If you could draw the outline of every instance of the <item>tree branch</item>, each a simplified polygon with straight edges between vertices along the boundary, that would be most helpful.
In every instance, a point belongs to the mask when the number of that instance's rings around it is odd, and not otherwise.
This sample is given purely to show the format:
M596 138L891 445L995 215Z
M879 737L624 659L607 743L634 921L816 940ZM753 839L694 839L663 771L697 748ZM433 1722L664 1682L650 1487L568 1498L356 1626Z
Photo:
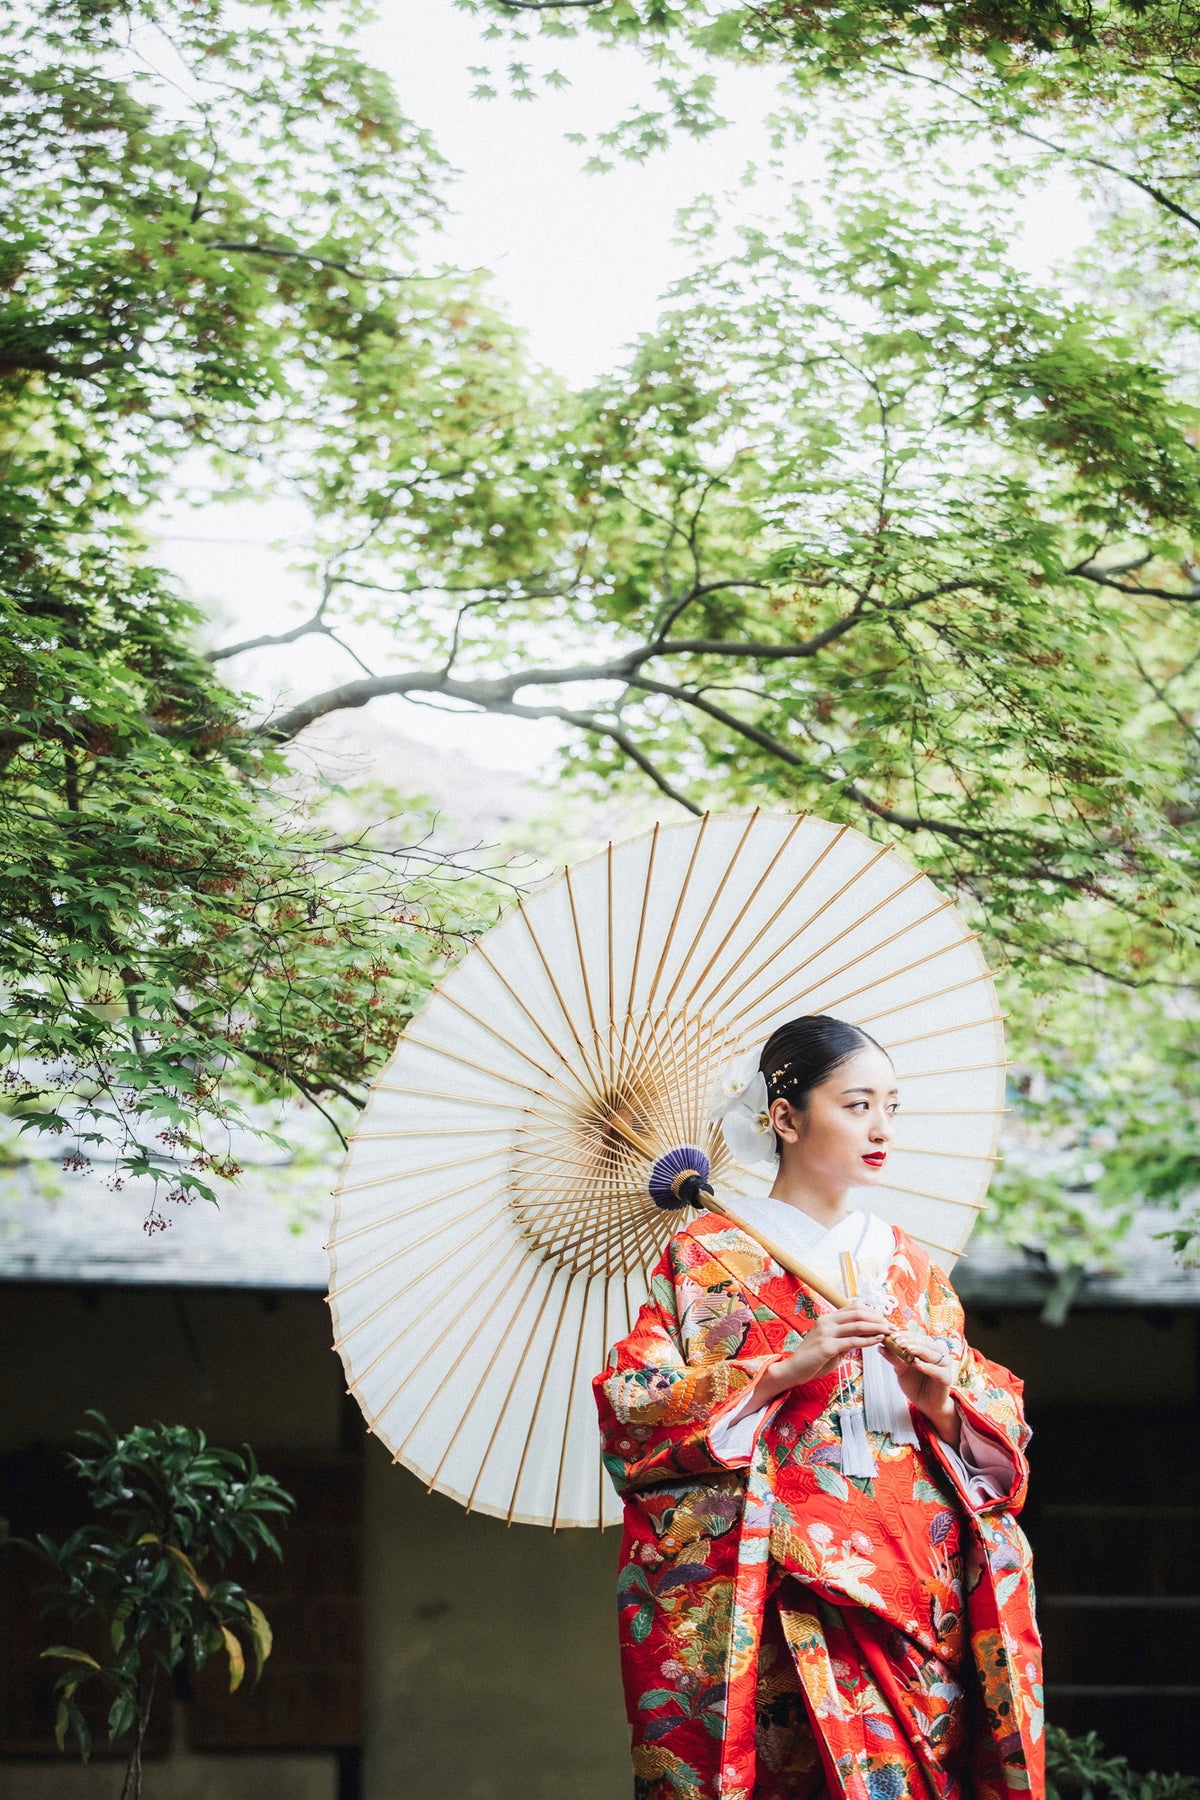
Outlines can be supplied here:
M262 648L291 644L308 635L315 633L327 633L328 629L323 621L325 601L309 619L288 631L276 634L264 634L211 650L206 653L206 658L211 664Z
M380 697L426 693L461 701L488 711L504 710L522 688L614 680L624 681L651 652L642 647L608 663L576 665L564 668L529 668L507 677L454 680L443 671L413 671L347 682L303 701L257 727L256 734L278 742L289 741L318 719L334 712L361 707Z
M1044 137L1026 127L1009 120L1005 125L1016 134L1059 156L1085 163L1132 185L1169 213L1200 233L1200 218L1173 200L1159 188L1135 174L1084 150L1077 150ZM907 79L917 79L943 89L991 119L995 116L985 103L957 88L953 83L924 72L886 63L879 63L880 69Z
M853 629L866 613L861 596L850 610L811 638L795 643L652 637L607 662L559 667L531 667L503 677L454 679L446 666L438 670L414 670L351 681L308 698L256 727L256 733L277 742L290 741L315 721L333 712L355 709L382 697L433 694L491 711L503 710L522 688L573 685L590 682L630 681L644 665L660 656L695 654L738 660L784 660L811 657ZM880 608L880 613L907 612L943 594L969 589L975 582L963 577L920 592L891 608ZM319 613L292 633L250 642L234 648L253 648L258 643L284 643L318 628ZM733 582L708 584L690 591L692 599ZM679 697L690 690L663 687L660 691Z
M642 750L623 727L614 721L556 706L530 706L514 703L494 709L509 715L530 719L555 718L612 741L638 766L664 795L697 817L703 816L704 809L675 787Z
M1200 581L1194 578L1190 589L1185 591L1171 590L1155 586L1133 585L1112 579L1112 574L1128 572L1124 570L1115 570L1109 573L1089 565L1078 565L1069 572L1074 576L1085 579L1096 585L1133 597L1159 598L1188 605L1200 602Z
M669 698L703 712L728 729L790 766L812 772L809 762L772 734L720 706L695 690L655 681L636 674L630 678L630 686ZM881 820L910 832L927 831L962 843L986 841L1005 834L986 832L952 823L899 813L875 802L855 784L840 779L837 784L840 790Z
M321 255L310 250L250 241L200 240L206 248L223 252L258 255L274 259L300 261L345 274L350 279L366 282L373 281L395 283L434 281L444 278L442 273L427 275L413 273L405 274L384 270L369 271L339 260ZM477 270L456 270L444 272L460 275L480 272Z

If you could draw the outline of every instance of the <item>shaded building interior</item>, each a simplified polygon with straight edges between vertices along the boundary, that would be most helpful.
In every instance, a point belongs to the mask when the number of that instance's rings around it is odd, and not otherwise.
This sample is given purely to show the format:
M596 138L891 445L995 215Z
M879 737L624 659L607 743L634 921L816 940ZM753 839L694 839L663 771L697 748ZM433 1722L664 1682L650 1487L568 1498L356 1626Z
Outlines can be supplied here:
M73 1502L61 1455L90 1406L121 1428L158 1419L202 1427L216 1442L249 1444L301 1501L279 1564L258 1563L247 1579L275 1626L277 1648L258 1691L229 1696L214 1671L191 1693L164 1696L151 1732L155 1794L169 1800L618 1800L630 1790L611 1598L617 1534L508 1527L427 1492L366 1433L331 1350L319 1225L298 1236L250 1198L234 1223L208 1209L155 1239L141 1239L127 1210L106 1193L41 1230L32 1200L13 1210L0 1245L1 1509L15 1532L65 1529ZM1034 1431L1032 1498L1025 1522L1035 1549L1047 1660L1047 1716L1075 1732L1092 1730L1139 1766L1200 1773L1200 1456L1196 1328L1200 1283L1146 1237L1125 1276L1087 1280L1062 1324L1044 1322L1054 1283L1046 1271L981 1247L956 1273L977 1347L1024 1375ZM0 1800L90 1800L115 1793L115 1768L102 1757L85 1770L53 1749L50 1687L30 1568L9 1552L0 1591Z

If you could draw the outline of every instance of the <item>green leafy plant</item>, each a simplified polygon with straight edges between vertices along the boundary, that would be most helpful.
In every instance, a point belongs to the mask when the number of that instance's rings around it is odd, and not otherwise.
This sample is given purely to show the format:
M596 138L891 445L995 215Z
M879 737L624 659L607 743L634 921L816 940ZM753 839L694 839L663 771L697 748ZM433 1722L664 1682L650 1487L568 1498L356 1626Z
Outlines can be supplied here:
M1136 1772L1125 1757L1108 1755L1095 1732L1072 1738L1059 1728L1048 1727L1046 1736L1048 1800L1070 1800L1078 1794L1085 1800L1196 1800L1200 1793L1200 1780L1184 1774Z
M224 1570L236 1554L281 1553L273 1527L295 1503L274 1478L259 1471L253 1455L211 1446L198 1429L157 1424L117 1434L101 1413L92 1410L92 1425L78 1433L86 1448L68 1460L89 1491L95 1518L58 1543L41 1533L32 1548L54 1572L45 1609L102 1638L110 1648L97 1654L69 1644L54 1644L41 1655L66 1665L56 1681L56 1738L61 1749L72 1734L85 1761L91 1751L92 1733L81 1706L81 1694L96 1689L112 1693L106 1729L111 1744L132 1736L121 1800L135 1800L141 1793L143 1743L159 1676L198 1670L213 1653L227 1656L231 1691L242 1685L250 1652L256 1682L270 1653L273 1633L263 1611Z

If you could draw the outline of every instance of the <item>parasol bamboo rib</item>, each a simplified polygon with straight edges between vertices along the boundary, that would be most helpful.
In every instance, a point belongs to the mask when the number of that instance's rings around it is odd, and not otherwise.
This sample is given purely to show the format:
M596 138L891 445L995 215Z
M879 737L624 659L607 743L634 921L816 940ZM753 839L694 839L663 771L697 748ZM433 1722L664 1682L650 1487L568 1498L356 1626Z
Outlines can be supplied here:
M584 992L592 1037L599 1041L599 1035L578 916L570 868L564 870L564 882L567 894L576 951Z
M648 1048L648 1053L658 1077L660 1087L666 1098L674 1135L680 1138L688 1136L688 1128L680 1111L681 1099L678 1080L673 1078L673 1073L677 1078L677 1064L675 1070L669 1070L666 1065L664 1049L651 1020L645 1020L646 1036L639 1024L636 1035L639 1048ZM669 1044L668 1049L674 1062L674 1046Z
M579 1267L585 1260L594 1273L601 1267L608 1273L615 1273L613 1265L622 1266L622 1257L613 1257L611 1217L601 1217L592 1220L586 1231L560 1225L558 1231L542 1229L537 1232L537 1241L548 1256L568 1257ZM644 1216L638 1223L628 1226L622 1221L619 1237L625 1263L635 1267L656 1258L662 1247L662 1225L654 1216ZM559 1198L568 1204L575 1190L564 1190ZM645 1201L640 1192L630 1196Z
M998 1069L1005 1069L1011 1065L1008 1059L999 1061L979 1063L970 1065L954 1065L946 1068L912 1071L903 1070L897 1071L903 1081L908 1081L937 1077L947 1077ZM906 1108L907 1116L916 1116L911 1110Z
M527 1428L525 1441L512 1489L506 1523L511 1524L521 1483L551 1368L553 1364L563 1323L568 1313L568 1303L578 1274L569 1272L552 1338L545 1360L541 1379Z
M455 1062L491 1080L500 1079L523 1091L541 1098L543 1090L509 1075L498 1077L495 1069L476 1062L447 1045L434 1042L418 1036L410 1026L405 1033L403 1041ZM504 1043L548 1080L554 1080L553 1074L525 1052L517 1049L502 1038ZM459 1002L454 1001L442 990L438 990L437 998L449 1001L466 1017L477 1023L474 1015ZM392 1087L390 1091L404 1093L405 1089Z
M492 1097L472 1093L466 1090L455 1091L429 1090L392 1083L379 1079L374 1084L375 1091L399 1094L407 1098L430 1099L503 1111L511 1111L511 1102L501 1102ZM540 1090L514 1083L532 1094L540 1094ZM406 1037L406 1041L418 1041Z
M891 1154L929 1155L964 1160L970 1160L994 1163L1000 1159L994 1154L989 1152L977 1152L952 1149L903 1145L892 1143Z
M373 1415L367 1413L373 1430L404 1390L435 1354L446 1335L445 1331L429 1342L414 1364L407 1370L398 1384ZM513 1244L488 1271L482 1284L475 1290L476 1294L493 1283L509 1262L513 1262L513 1274L509 1277L507 1287L511 1287L522 1265L519 1246ZM469 1300L463 1302L447 1330L452 1330L461 1323L471 1304ZM359 1405L367 1412L365 1401L358 1395Z
M732 876L759 815L757 807L746 821L740 837L723 871L673 982L664 999L664 1008L670 1005L719 903L725 888ZM689 992L681 1001L681 1010L685 1010L690 1004L696 988L705 978L710 967L726 941L724 940ZM743 917L751 902L748 898L738 916Z
M569 1251L576 1260L588 1253L602 1238L611 1237L614 1227L612 1208L596 1209L582 1222L562 1218L563 1208L569 1206L579 1193L578 1183L559 1182L556 1186L547 1185L547 1199L543 1202L517 1202L516 1213L521 1224L534 1228L530 1234L547 1254L564 1255ZM661 1228L649 1212L640 1220L631 1219L626 1209L619 1209L615 1223L620 1243L629 1261L640 1262L644 1256L646 1239L656 1246L661 1241ZM646 1206L644 1192L636 1188L626 1188L614 1197L618 1200L639 1201ZM629 1256L630 1247L637 1253Z
M940 989L899 1003L893 1007L886 1007L872 1014L860 1015L855 1021L860 1027L920 1005L925 1005L985 980L995 979L995 972L985 967L969 977Z
M429 1164L414 1170L401 1170L353 1183L341 1185L334 1190L335 1197L373 1189L396 1182L404 1182L453 1169L471 1166L475 1163L489 1161L491 1152L481 1151L474 1155L456 1158L433 1164Z
M468 1008L444 988L438 991L438 998L447 1002L545 1077L547 1081L563 1085L561 1071L569 1073L583 1093L589 1097L589 1089L556 1049L557 1070L549 1070L533 1056ZM446 1046L415 1040L424 1047L494 1079L496 1072L465 1058ZM529 1017L528 1008L500 974L500 980L525 1015ZM482 954L482 946L478 944L473 948L480 953L482 961L493 973L497 973L488 957ZM527 1084L513 1082L524 1090L540 1096L542 1091ZM537 1026L542 1037L547 1035Z
M679 892L668 930L661 948L645 1004L647 1015L653 1005L658 985L662 977L682 914L682 901L687 892L690 881L703 845L711 814L706 813L703 817L692 848L687 867L680 883Z
M453 1431L429 1485L431 1491L457 1439L458 1434L478 1402L482 1390L516 1321L519 1317L538 1277L545 1272L545 1264L534 1263L527 1282L502 1335L493 1346L490 1361L467 1407ZM468 1338L438 1387L429 1397L417 1418L397 1448L397 1458L402 1453L423 1422L427 1413L440 1397L441 1392L456 1375L464 1360L475 1346L475 1340ZM496 1295L481 1323L486 1327L516 1282L520 1269L520 1265L503 1290ZM427 1354L432 1355L438 1344L433 1344ZM412 1379L413 1370L405 1380Z
M347 1242L370 1233L379 1227L417 1216L428 1209L428 1200L421 1200L383 1219L369 1221L364 1225L330 1240L325 1247L331 1252L336 1252ZM442 1219L417 1243L422 1244L497 1204L503 1197L493 1191L452 1217ZM407 1244L378 1263L339 1284L338 1294L347 1292L362 1280L378 1273L401 1255L405 1255L416 1246ZM455 1199L479 1186L479 1182L470 1182L448 1191L440 1200ZM487 1178L494 1181L494 1174Z
M684 1011L690 1006L753 904L758 892L770 877L808 815L802 813L796 819L756 882L750 883L747 897L682 1003ZM758 813L751 818L721 883L716 892L664 1004L669 1005L677 987L712 915ZM747 947L746 954L753 950L786 909L793 904L796 896L823 859L823 855L807 868ZM713 993L718 992L726 977L705 995L705 1004L711 1004ZM826 854L840 839L840 832L826 845Z
M372 1220L330 1239L325 1248L331 1250L339 1249L347 1243L369 1234L378 1229L425 1212L428 1208L428 1201L423 1199L391 1214ZM410 1250L469 1218L495 1202L496 1194L488 1194L462 1212L449 1219L439 1221L425 1236L406 1246ZM457 1198L477 1187L479 1182L468 1182L439 1196L440 1203ZM353 1283L347 1281L342 1291Z
M529 1005L494 962L480 941L474 945L474 952L497 979L523 1014L530 1022L559 1062L559 1067L568 1071L586 1092L585 1084L571 1065L562 1058L562 1053ZM500 1041L508 1043L508 1047L521 1054L517 1047L488 1025L486 1021L479 1021ZM577 1036L572 1032L578 1047L583 1051ZM518 909L521 917L525 919L524 909ZM560 1009L563 1004L559 998Z
M889 851L885 846L854 870L838 889L830 895L782 942L774 946L768 955L721 1003L723 1009L730 1009L738 998L795 943L860 880L868 874ZM787 979L791 978L839 939L920 877L914 876L870 910L816 950L808 954ZM705 995L705 1003L711 1006L728 979L728 975ZM742 958L729 973L736 974L744 964ZM735 1022L738 1014L729 1014Z
M978 933L969 933L954 939L927 952L898 969L892 969L842 994L826 998L821 1002L820 1010L827 1011L882 986L978 938ZM900 927L866 954L871 955L890 946L920 928L937 915L952 906L953 901L945 900L924 914ZM849 970L859 967L864 959L863 955L856 955L793 995L793 1004L820 990Z
M354 1394L383 1359L394 1352L410 1333L423 1323L422 1314L414 1314L407 1324L362 1368L358 1370L346 1391ZM494 1246L488 1244L465 1270L458 1270L435 1296L427 1297L424 1304L429 1312L434 1312L454 1290L464 1277L477 1269L486 1256L491 1256ZM431 1276L444 1271L444 1264L438 1262L406 1280L404 1291L406 1300ZM394 1307L396 1297L392 1295L375 1310L371 1318ZM339 1351L345 1338L335 1339L333 1348ZM482 1232L476 1244L483 1243ZM366 1318L360 1324L370 1322Z
M589 1058L587 1049L576 1027L571 1013L564 999L548 959L523 902L517 909L533 944L570 1035L582 1059L590 1079L598 1086L601 1080L598 1070L594 1069ZM533 1018L529 1008L525 1006L526 1015Z
M984 1210L985 1202L963 1200L932 1192L926 1188L912 1188L891 1180L880 1184L883 1190L915 1196L948 1206L965 1208L975 1211Z
M625 1009L625 1019L626 1027L633 1014L634 1001L647 920L649 913L649 900L659 839L660 827L657 822L652 829L638 927L630 973L628 992Z
M474 1482L466 1502L466 1512L471 1511L482 1478L525 1366L556 1284L559 1272L551 1270L533 1323L526 1335L522 1350L484 1452L477 1466Z
M946 1245L925 1235L914 1232L912 1234L915 1241L927 1249L932 1250L940 1250L961 1260L968 1260L967 1253L953 1246Z
M502 1200L502 1196L493 1191L451 1219L441 1220L429 1235L434 1236L455 1226ZM338 1293L342 1294L357 1286L361 1281L379 1273L400 1257L408 1254L409 1246L404 1245L367 1269L339 1283ZM411 1216L425 1209L427 1202L419 1202L399 1217ZM329 1250L336 1251L347 1240L343 1238L330 1241ZM452 1191L451 1198L469 1190L470 1185ZM488 1178L494 1181L497 1177L493 1175Z
M890 1039L890 1049L899 1049L915 1043L927 1041L931 1038L943 1037L965 1030L1003 1022L1007 1016L1003 1012L982 1018L962 1021L950 1025L946 1025L901 1039Z
M810 927L854 885L867 874L887 851L886 845L883 851L860 868L796 931L751 973L721 1004L728 1009L771 967L777 957L803 937ZM784 978L772 977L772 988L788 987L794 979L836 944L856 930L924 877L918 874L913 876L805 956ZM765 996L760 996L742 1006L741 1012L731 1012L725 1022L730 1026L736 1026L749 1014L762 1006Z
M439 1126L415 1127L385 1131L356 1131L356 1140L361 1142L405 1140L419 1138L440 1138L463 1136L479 1137L484 1136L507 1135L511 1130L511 1126L507 1124L493 1126L473 1124L466 1126Z
M583 1306L568 1391L566 1414L562 1428L551 1529L557 1531L573 1407L578 1381L580 1360L586 1336L587 1317L594 1283L587 1277L584 1283Z
M736 916L717 949L683 1000L684 1007L690 1006L697 1001L697 996L707 980L722 953L753 902L754 896L753 891ZM841 841L850 827L844 825L828 841L794 886L786 904L791 905L802 888ZM712 986L705 989L701 1004L710 1008L714 1005L715 997L734 973L742 966L743 958L740 954L731 969ZM799 928L801 933L832 902L828 901ZM769 923L773 925L784 908L780 906ZM794 941L798 931L785 941L785 945ZM855 880L862 871L857 870L851 880ZM755 942L759 941L764 933L760 932ZM879 858L871 858L872 863Z

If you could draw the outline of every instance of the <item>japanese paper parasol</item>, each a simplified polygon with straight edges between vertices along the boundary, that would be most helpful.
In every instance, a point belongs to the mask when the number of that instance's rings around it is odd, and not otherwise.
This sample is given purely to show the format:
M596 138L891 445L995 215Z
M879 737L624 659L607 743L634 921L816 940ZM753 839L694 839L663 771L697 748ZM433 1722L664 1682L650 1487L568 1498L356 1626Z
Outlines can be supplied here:
M886 1183L871 1190L870 1207L917 1238L945 1268L959 1255L985 1199L1003 1102L1005 1056L996 996L982 952L950 900L891 848L817 818L759 814L707 816L617 845L546 883L482 937L419 1012L374 1086L336 1192L330 1251L334 1342L368 1423L402 1464L466 1506L513 1521L563 1526L614 1523L621 1509L601 1465L590 1385L612 1342L630 1328L665 1240L684 1220L663 1214L647 1192L648 1157L685 1145L706 1151L718 1200L765 1187L733 1162L708 1109L714 1084L736 1057L760 1045L778 1024L801 1013L829 1013L867 1028L892 1055L902 1102Z

